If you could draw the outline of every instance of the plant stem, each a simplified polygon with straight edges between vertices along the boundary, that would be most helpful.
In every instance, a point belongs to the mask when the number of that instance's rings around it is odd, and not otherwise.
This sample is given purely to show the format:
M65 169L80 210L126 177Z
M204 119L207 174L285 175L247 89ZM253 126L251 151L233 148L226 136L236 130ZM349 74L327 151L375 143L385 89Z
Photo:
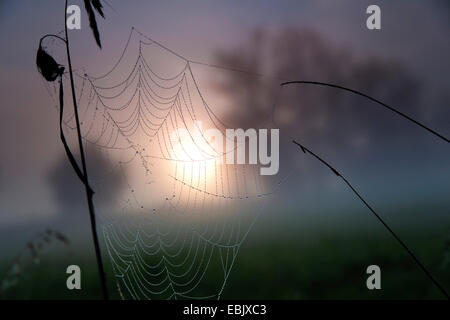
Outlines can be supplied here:
M99 276L104 300L109 300L105 274L102 259L100 247L97 233L95 213L93 202L93 193L89 186L87 169L84 152L81 133L76 97L71 60L69 45L69 41L67 25L67 0L65 2L65 15L64 24L65 28L66 48L69 71L74 112L76 123L78 141L81 159L82 167L84 178L84 182L88 204L91 225L91 229L94 245Z
M345 183L352 191L372 213L382 224L386 229L395 239L403 248L433 283L443 294L450 301L450 296L441 284L435 279L431 273L409 248L381 217L369 204L353 186L345 177L332 166L327 162L310 150L295 140L292 140L292 142L301 148L304 153L308 153L318 160L326 166L335 174L342 179Z
M306 81L300 80L302 81L290 81L281 83L280 86L295 84L304 84L321 86L325 86L334 88L350 92L357 95L364 97L376 103L393 112L397 114L428 131L448 143L450 143L450 140L446 137L427 126L421 123L409 116L393 107L390 106L368 95L353 89L333 84L323 82L311 81Z

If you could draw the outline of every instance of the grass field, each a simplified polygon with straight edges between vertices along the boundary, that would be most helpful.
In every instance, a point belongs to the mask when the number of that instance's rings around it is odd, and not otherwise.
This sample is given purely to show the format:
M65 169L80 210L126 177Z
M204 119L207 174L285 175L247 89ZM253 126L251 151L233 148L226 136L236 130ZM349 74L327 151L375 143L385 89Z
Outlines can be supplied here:
M325 219L321 222L293 223L277 223L278 219L264 215L257 223L242 247L223 293L222 299L439 299L443 297L414 262L392 238L374 219L371 224L365 224L357 221L344 227L340 227L336 218ZM31 263L27 268L27 273L20 277L18 283L7 290L2 295L2 299L95 299L100 297L100 293L92 250L86 241L82 249L75 249L70 255L64 248L56 247L48 251L42 258L39 264ZM397 219L393 226L402 237L446 288L450 288L450 265L445 265L445 255L448 254L449 218L445 217L438 223L434 221L412 225L404 223L405 219ZM82 270L82 290L67 291L65 284L66 280L65 268L70 264L78 264ZM366 286L366 267L372 264L380 265L382 276L382 290L368 290ZM120 299L115 282L109 277L109 284L113 298ZM10 261L1 261L0 272L4 273L8 268ZM410 216L411 210L406 210L397 216ZM111 264L106 260L109 269Z

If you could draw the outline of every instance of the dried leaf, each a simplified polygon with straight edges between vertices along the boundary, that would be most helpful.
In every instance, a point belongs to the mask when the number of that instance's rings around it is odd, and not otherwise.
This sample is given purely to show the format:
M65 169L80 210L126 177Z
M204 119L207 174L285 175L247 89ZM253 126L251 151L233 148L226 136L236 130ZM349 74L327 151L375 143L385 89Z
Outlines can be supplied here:
M103 7L100 1L101 0L92 0L92 4L98 13L104 18L104 15L102 9Z
M36 64L40 73L47 81L51 82L55 81L58 77L62 75L64 71L64 67L60 65L55 61L53 57L48 54L42 47L42 44L39 44L39 46L36 57Z
M99 33L94 11L91 4L91 0L84 0L85 8L89 18L90 27L92 30L96 41L99 47L101 48L100 35ZM100 14L104 14L101 10L101 4L97 4L93 5L96 6L100 5L100 7L96 7L96 10L102 13Z

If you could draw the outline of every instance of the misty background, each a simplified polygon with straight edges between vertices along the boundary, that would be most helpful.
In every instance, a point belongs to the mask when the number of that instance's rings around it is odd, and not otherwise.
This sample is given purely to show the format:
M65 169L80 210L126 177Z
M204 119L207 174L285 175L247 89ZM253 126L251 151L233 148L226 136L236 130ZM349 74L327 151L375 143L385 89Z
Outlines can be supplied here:
M420 271L339 179L314 159L293 145L291 140L296 139L328 161L348 178L377 210L400 234L446 284L450 286L449 268L445 263L448 254L450 153L447 144L402 118L362 98L331 88L302 85L279 88L280 80L303 80L329 82L361 91L398 109L448 137L450 133L449 54L450 7L447 1L388 2L380 1L382 25L381 31L369 31L365 25L368 1L169 1L153 3L109 1L111 7L105 5L106 19L100 22L103 50L99 51L91 37L86 15L82 9L82 29L70 33L74 68L84 68L93 74L101 74L112 66L121 52L132 25L172 49L191 59L265 75L260 76L197 65L193 68L206 99L227 123L235 127L266 127L281 128L280 175L287 177L268 212L257 223L238 257L236 269L243 271L230 279L231 298L248 291L248 296L264 298L341 298L360 297L364 288L364 267L370 264L383 264L401 274L407 270L404 280L395 275L397 289L377 297L437 297ZM8 264L36 233L50 227L60 230L86 255L85 268L92 268L89 222L82 187L70 167L59 139L58 115L35 67L35 55L39 38L46 33L58 33L62 28L63 4L56 1L17 1L0 3L0 36L3 44L0 53L0 88L2 100L0 115L0 244L1 276ZM347 278L356 289L329 291L322 283L299 281L300 276L308 279L323 278L330 283L339 278ZM364 239L353 254L358 260L348 268L325 268L324 265L345 264L353 257L345 248L352 239ZM92 150L88 152L89 169L94 175L105 167L102 155ZM125 183L120 177L112 176L109 184L112 188L111 196L119 195ZM264 252L279 252L278 263L264 259ZM254 287L261 277L267 277L266 291ZM282 289L290 282L300 289ZM334 255L321 254L319 248L325 248ZM236 293L240 281L247 289Z

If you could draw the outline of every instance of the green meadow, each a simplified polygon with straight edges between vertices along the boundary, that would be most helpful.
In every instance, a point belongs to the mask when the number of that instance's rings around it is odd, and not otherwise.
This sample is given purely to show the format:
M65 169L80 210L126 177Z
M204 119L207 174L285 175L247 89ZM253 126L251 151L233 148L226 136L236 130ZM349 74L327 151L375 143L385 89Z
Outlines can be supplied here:
M305 213L293 219L291 215L263 215L257 222L241 248L222 295L222 299L442 299L442 295L402 248L369 213L363 211L329 216ZM97 299L101 296L92 246L88 236L73 244L73 249L69 250L62 246L51 247L41 255L39 263L31 261L16 283L2 293L1 299ZM431 215L428 219L423 213L429 206L396 209L396 219L389 219L393 228L446 288L450 288L450 252L449 243L450 217ZM80 265L82 272L82 289L69 291L66 287L65 268L70 264ZM382 290L368 290L366 286L366 267L372 264L380 265ZM108 278L112 298L120 299L116 282L112 276ZM5 274L11 263L10 259L4 259L0 265L0 274ZM112 274L111 265L105 255L108 275ZM447 206L441 205L430 209L443 212ZM425 218L419 220L407 219L415 214ZM222 279L223 274L217 274L218 282Z

